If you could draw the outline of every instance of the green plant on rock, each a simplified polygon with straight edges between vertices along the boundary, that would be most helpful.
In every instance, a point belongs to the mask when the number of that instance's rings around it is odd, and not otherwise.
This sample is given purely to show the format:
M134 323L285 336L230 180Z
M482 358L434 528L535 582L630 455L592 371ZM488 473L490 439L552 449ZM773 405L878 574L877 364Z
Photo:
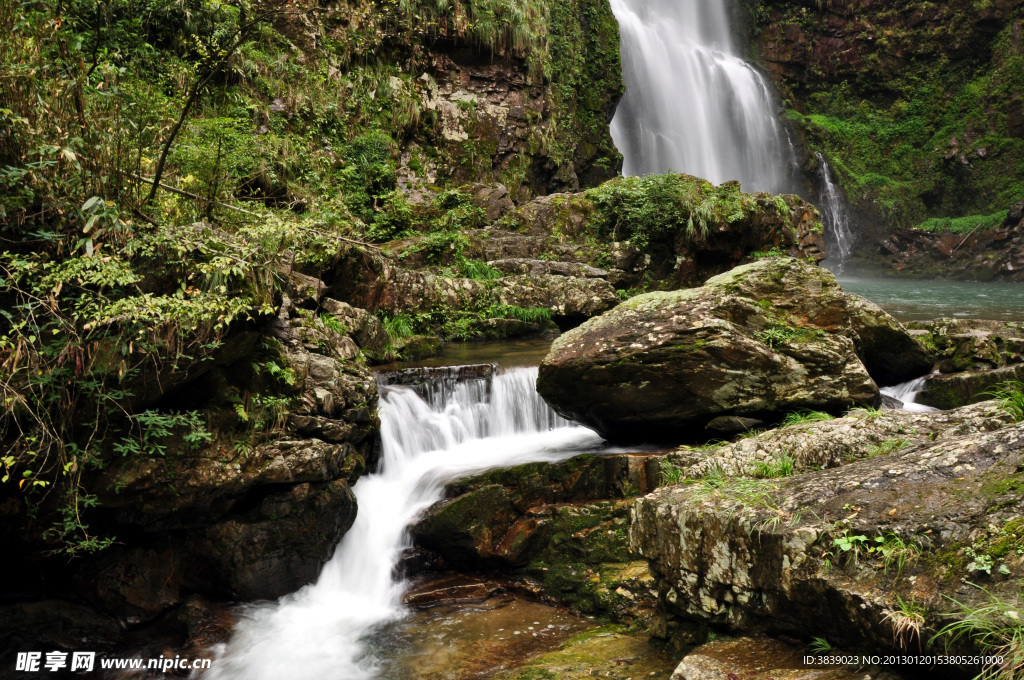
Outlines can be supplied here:
M866 457L871 458L884 455L888 455L900 450L910 445L908 441L901 438L891 438L869 448L866 453Z
M983 655L992 659L985 663L982 671L974 680L1019 680L1024 674L1024 593L1018 589L1016 601L1012 602L999 598L983 588L974 585L988 596L983 603L972 606L950 598L958 608L957 612L950 614L955 620L945 626L929 641L933 644L941 639L948 647L964 639L978 646Z
M916 637L918 652L921 648L921 629L925 622L925 608L911 599L904 600L897 594L894 606L883 616L883 621L889 622L892 627L894 641L901 649L909 650Z
M806 409L802 409L787 414L781 424L785 426L799 425L833 420L834 416L825 412Z
M991 397L999 401L1000 408L1011 416L1014 422L1021 422L1024 418L1024 383L1017 381L1002 382L984 395Z
M551 321L552 315L550 308L545 307L525 308L512 305L493 305L488 307L485 313L487 318L493 318L516 319L524 322L541 324Z
M663 484L672 486L682 484L686 482L687 478L684 470L675 466L672 462L663 458L659 461L660 475Z
M754 468L754 476L761 479L777 479L792 476L795 471L795 459L790 455L784 454L774 458L769 461L756 461Z

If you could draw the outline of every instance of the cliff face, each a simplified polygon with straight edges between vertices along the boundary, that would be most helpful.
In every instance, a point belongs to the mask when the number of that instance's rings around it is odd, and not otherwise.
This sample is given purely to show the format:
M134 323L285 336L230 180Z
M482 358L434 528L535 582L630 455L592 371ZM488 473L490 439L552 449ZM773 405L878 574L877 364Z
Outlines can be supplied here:
M792 128L799 131L808 150L807 176L817 173L814 151L823 153L835 170L848 198L863 219L881 235L892 228L913 226L933 217L986 216L1001 212L1024 196L1024 56L1022 45L1024 3L1015 0L924 2L919 0L828 2L765 0L752 7L753 51L780 90Z

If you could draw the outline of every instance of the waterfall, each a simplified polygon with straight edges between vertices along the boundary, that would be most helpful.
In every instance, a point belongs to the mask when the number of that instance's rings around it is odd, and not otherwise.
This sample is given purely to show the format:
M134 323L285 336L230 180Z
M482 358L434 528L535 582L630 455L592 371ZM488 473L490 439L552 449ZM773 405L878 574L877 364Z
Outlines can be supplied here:
M380 404L382 459L379 472L360 479L353 489L358 503L358 517L315 583L277 601L244 607L232 638L217 650L211 669L200 677L217 680L367 680L377 677L377 662L367 644L376 629L405 615L401 602L406 585L393 574L401 552L410 545L407 528L423 510L442 497L447 482L494 468L539 461L555 462L601 448L602 439L590 430L569 423L555 414L535 392L536 368L519 368L495 375L462 381L445 389L425 391L426 400L408 385L381 386Z
M903 410L915 412L932 412L940 409L916 403L917 394L924 389L925 384L930 376L925 376L910 381L893 386L882 388L881 393L899 400L903 403Z
M622 63L626 92L617 109L611 128L616 147L624 154L624 175L642 175L672 170L698 176L717 184L729 180L739 180L746 190L780 193L790 190L790 151L775 113L776 106L767 80L740 56L731 34L726 0L610 0L620 26Z
M828 234L834 247L835 259L829 258L830 267L835 273L840 274L844 271L846 260L852 251L854 243L854 237L850 227L849 211L839 188L834 181L830 166L821 153L815 154L820 166L820 185L819 190L823 221Z

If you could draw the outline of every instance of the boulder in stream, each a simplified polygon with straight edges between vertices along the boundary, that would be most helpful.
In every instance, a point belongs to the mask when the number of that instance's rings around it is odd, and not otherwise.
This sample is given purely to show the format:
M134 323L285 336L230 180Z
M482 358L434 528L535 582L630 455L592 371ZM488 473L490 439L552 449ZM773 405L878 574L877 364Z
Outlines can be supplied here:
M924 373L933 365L929 354L892 317L870 303L844 293L830 272L794 258L771 258L739 267L711 279L700 288L639 295L558 338L540 367L537 391L562 415L592 427L607 438L622 441L703 437L707 424L726 415L776 422L787 412L803 408L839 412L858 405L877 405L881 399L871 371L883 383Z

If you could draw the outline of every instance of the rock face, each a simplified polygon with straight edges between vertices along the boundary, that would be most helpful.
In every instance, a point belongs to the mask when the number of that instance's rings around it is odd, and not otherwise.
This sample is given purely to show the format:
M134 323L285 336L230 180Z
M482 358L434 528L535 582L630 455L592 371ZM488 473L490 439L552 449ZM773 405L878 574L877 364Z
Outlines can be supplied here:
M597 457L586 455L558 464L530 464L477 476L449 485L448 498L433 505L412 529L416 545L438 554L446 564L470 570L496 569L528 589L570 605L585 614L601 614L624 622L650 618L655 596L645 564L636 561L627 548L625 529L630 498L653 490L658 484L658 459L653 456L622 454Z
M700 642L708 625L735 631L781 633L805 638L824 637L834 644L864 646L875 649L926 649L935 631L964 612L949 597L971 608L993 596L1015 604L1022 563L1020 472L1024 456L1024 424L1009 424L990 431L985 427L919 440L896 452L863 458L839 468L809 472L781 480L720 479L660 489L635 503L630 531L631 545L650 560L662 602L670 617L667 635ZM913 630L899 630L899 598L920 608L922 617ZM832 423L821 423L803 435L810 439Z
M710 279L702 288L638 296L557 339L540 368L538 391L560 414L591 426L608 438L620 440L648 440L655 437L700 437L708 422L726 415L777 421L784 412L804 408L838 411L860 404L877 404L880 393L857 353L858 346L885 379L927 371L932 363L899 324L869 303L845 295L830 272L797 260L773 257ZM879 347L895 339L912 350L908 366L889 353L877 354Z
M886 410L879 413L868 411L855 411L846 417L820 422L787 426L729 443L697 448L682 446L665 457L666 464L673 466L681 476L697 480L718 471L730 476L760 476L770 471L772 465L785 459L791 461L795 472L838 467L854 460L888 454L914 445L994 431L1010 423L1010 416L997 408L995 402L990 401L952 411L917 413L898 410Z
M83 473L82 484L95 496L96 508L81 510L93 536L115 538L113 545L94 554L55 564L31 533L35 528L29 519L10 516L11 507L5 505L5 524L24 527L18 557L8 566L28 583L49 579L91 607L91 619L110 623L120 633L127 627L147 623L178 608L196 595L222 601L273 599L313 581L356 516L356 501L350 486L376 460L377 390L358 343L370 350L379 344L379 323L362 311L332 300L317 308L317 285L312 296L300 299L306 310L284 298L277 317L259 331L245 330L257 336L241 359L214 361L212 368L194 374L191 381L170 381L164 399L173 399L175 409L204 413L210 440L191 446L182 432L145 436L141 449L129 455L111 454L102 469ZM95 639L110 640L100 625Z
M989 278L995 275L1018 280L1024 260L1019 236L980 235L977 247L959 245L976 225L970 224L961 234L919 234L918 253L902 258L917 238L904 239L904 229L933 217L991 216L1022 200L1018 169L1021 165L1024 133L1024 98L1018 89L995 86L1019 72L1020 4L1017 0L992 0L982 6L967 0L936 3L925 0L893 0L884 4L867 0L813 5L797 0L772 0L759 4L751 17L751 44L788 107L794 140L806 147L808 190L802 193L812 197L819 178L815 154L820 152L843 171L835 172L853 209L865 252L895 232L897 241L886 245L885 265L891 262L901 273L928 277ZM949 98L970 92L952 117L947 108L930 106L926 92ZM898 165L889 162L895 153L902 159ZM868 134L899 129L899 134ZM872 230L878 239L865 238Z
M1024 376L1024 331L1019 323L981 320L942 319L931 322L918 322L911 324L914 333L937 355L939 374L928 378L917 398L919 403L939 408L948 409L989 399L992 391L1005 382L1020 381Z

